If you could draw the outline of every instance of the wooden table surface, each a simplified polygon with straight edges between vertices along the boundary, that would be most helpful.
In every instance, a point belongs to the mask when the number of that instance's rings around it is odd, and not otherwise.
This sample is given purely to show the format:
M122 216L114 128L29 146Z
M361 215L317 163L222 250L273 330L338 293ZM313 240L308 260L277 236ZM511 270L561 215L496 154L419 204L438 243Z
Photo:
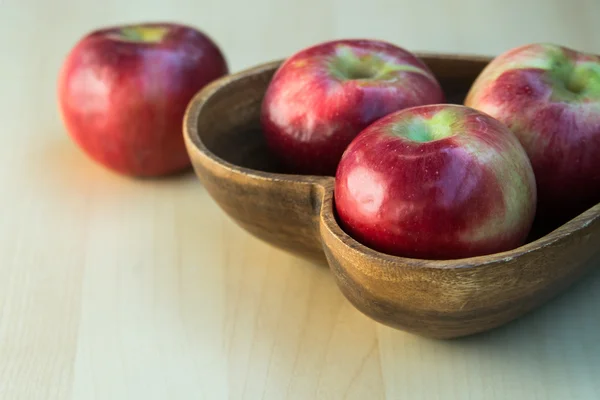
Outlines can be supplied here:
M470 53L494 55L515 45L535 41L551 41L600 54L600 2L557 0L514 1L440 0L431 2L306 0L294 3L277 0L225 2L195 0L151 1L0 0L0 264L0 399L314 399L600 399L600 272L593 272L569 292L531 315L490 333L454 341L428 340L381 326L354 310L338 291L327 269L299 260L254 239L232 223L214 203L192 173L170 180L137 180L120 177L91 162L68 140L56 109L56 75L65 54L82 34L101 25L146 20L174 20L192 24L210 33L226 52L232 71L289 55L302 47L331 38L367 36L390 40L412 50Z

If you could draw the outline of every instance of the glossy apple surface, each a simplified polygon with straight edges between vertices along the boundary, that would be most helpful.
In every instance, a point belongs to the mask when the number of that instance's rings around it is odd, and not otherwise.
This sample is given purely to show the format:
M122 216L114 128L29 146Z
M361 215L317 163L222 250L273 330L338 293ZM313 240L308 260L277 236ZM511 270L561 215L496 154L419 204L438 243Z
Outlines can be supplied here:
M516 135L524 147L532 163L538 186L538 215L544 219L555 219L557 223L562 223L600 202L600 57L551 44L530 44L513 49L497 57L487 66L474 83L465 101L465 105L481 110L506 124Z
M193 96L208 83L228 72L226 61L218 46L203 33L191 27L168 23L151 23L138 25L110 27L91 32L79 40L66 57L59 76L58 91L60 111L69 135L86 154L104 166L122 174L136 176L159 176L178 172L189 167L190 163L183 141L182 122L186 107Z
M346 147L361 130L377 119L394 111L413 106L444 102L444 94L438 82L426 65L413 54L390 43L372 40L339 40L319 44L300 51L285 61L276 72L266 92L263 102L261 119L267 143L272 152L290 173L321 175L334 175L339 160Z
M387 254L419 259L453 259L494 253L518 247L523 244L531 228L536 206L536 188L533 170L524 150L515 136L500 122L478 111L460 105L428 105L399 111L382 118L362 131L349 146L340 161L336 176L334 197L337 214L342 228L356 240L371 248Z

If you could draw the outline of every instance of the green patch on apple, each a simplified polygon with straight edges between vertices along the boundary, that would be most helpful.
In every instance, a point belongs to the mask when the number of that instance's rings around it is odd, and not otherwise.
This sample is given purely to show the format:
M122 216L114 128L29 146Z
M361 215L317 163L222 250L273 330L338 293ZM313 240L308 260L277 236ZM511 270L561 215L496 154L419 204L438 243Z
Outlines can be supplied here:
M120 38L127 41L135 42L152 43L156 43L161 42L166 35L169 31L169 29L165 27L141 26L125 26L120 31Z
M411 120L404 122L400 122L394 126L393 131L397 136L406 138L412 141L423 143L437 140L452 136L455 132L457 117L452 111L446 110L437 111L431 118L426 118L419 116L415 117Z
M430 77L420 68L405 64L397 64L385 59L377 54L373 53L369 53L364 55L359 55L350 47L346 45L339 45L336 50L336 54L333 58L330 64L330 71L334 77L340 80L392 80L397 79L397 72L411 72L420 74Z

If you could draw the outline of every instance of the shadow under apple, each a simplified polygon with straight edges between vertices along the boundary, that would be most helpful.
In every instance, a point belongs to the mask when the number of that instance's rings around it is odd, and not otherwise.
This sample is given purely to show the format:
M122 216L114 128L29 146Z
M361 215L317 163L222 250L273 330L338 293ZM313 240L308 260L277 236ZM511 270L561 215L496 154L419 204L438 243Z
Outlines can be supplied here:
M76 195L88 192L94 185L102 185L105 189L124 186L136 188L143 187L163 188L167 190L190 185L199 186L191 168L171 175L151 178L147 177L136 177L121 175L99 164L88 156L62 132L58 133L45 135L44 139L32 144L24 158L26 162L21 166L28 181L44 185L44 194L58 193L62 195Z

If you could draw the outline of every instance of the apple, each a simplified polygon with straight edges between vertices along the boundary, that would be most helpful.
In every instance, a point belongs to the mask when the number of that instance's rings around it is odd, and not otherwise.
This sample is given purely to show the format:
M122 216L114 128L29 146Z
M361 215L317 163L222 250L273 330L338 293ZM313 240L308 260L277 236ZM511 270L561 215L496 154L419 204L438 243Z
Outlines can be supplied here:
M286 171L291 173L333 176L342 153L355 136L369 124L389 113L412 106L445 102L445 98L441 86L430 70L419 58L407 51L390 43L376 40L349 39L325 42L303 49L285 60L275 73L266 91L261 110L261 121L267 145Z
M121 174L142 177L161 176L181 171L191 166L182 136L182 120L189 101L206 84L228 73L226 60L217 45L204 33L192 27L171 23L143 23L136 25L126 25L106 27L89 33L80 39L68 54L62 66L58 81L58 95L60 112L68 133L77 145L92 159L108 168Z
M464 104L488 114L502 122L517 136L530 158L536 177L538 198L537 213L540 220L550 220L563 223L600 202L600 57L552 44L538 44L534 43L511 49L492 60L476 79L467 96Z
M334 202L340 225L350 236L372 249L392 255L424 259L454 259L495 253L518 247L524 243L532 226L536 209L536 185L532 166L521 144L505 125L485 114L461 105L440 104L414 107L389 114L366 128L350 144L340 160L335 179Z

